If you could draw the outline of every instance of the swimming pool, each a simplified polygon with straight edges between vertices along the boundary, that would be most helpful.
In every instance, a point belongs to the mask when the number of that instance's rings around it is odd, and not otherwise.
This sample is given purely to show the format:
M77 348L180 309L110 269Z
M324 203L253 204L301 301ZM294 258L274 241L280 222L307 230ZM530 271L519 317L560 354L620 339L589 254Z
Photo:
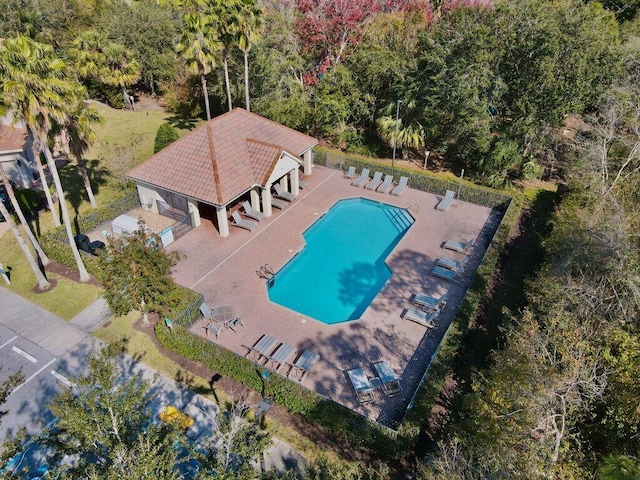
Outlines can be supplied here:
M340 200L302 235L307 245L267 283L270 300L327 324L334 324L359 318L391 276L391 272L384 261L414 222L413 218L406 210L382 203L361 198Z

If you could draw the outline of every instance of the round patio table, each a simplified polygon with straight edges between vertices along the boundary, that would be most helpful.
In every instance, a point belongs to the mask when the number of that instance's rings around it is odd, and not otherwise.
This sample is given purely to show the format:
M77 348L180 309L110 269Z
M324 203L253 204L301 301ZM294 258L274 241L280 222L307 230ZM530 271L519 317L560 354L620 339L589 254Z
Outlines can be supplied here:
M236 312L233 306L224 305L214 308L212 312L212 317L214 321L221 322L227 322L231 320L236 317Z

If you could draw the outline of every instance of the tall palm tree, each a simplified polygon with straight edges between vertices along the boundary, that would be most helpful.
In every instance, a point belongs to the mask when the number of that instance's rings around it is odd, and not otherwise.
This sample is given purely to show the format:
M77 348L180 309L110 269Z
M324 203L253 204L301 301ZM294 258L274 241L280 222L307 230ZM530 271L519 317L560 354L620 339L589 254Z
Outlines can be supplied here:
M238 30L238 3L234 0L219 0L211 3L207 10L210 19L216 30L221 46L227 103L229 111L233 109L229 75L229 60L233 48L237 42Z
M0 212L9 224L11 229L36 277L40 290L47 290L51 285L40 269L32 253L21 234L15 222L2 201L0 201Z
M77 87L66 78L66 65L63 60L56 56L52 48L26 37L19 35L17 37L5 39L0 46L0 110L11 110L14 121L24 123L36 142L38 147L44 154L57 191L65 229L78 269L81 281L88 281L90 277L83 263L75 243L63 190L54 160L48 145L48 139L53 123L64 124L70 104L74 104Z
M0 182L5 185L5 189L15 212L34 249L39 257L43 265L48 265L49 259L39 244L29 225L15 196L15 193L6 173L0 162Z
M93 209L97 207L97 203L94 196L86 167L86 162L83 158L83 155L96 139L95 127L102 123L103 119L95 109L84 106L82 95L78 95L76 105L69 113L66 123L64 127L69 135L69 147L72 154L75 158L77 168L83 179L84 186Z
M185 12L182 16L182 23L179 37L175 46L176 51L184 60L189 71L200 76L201 83L204 97L207 120L211 119L207 86L206 75L210 73L214 65L215 54L220 50L220 45L216 33L212 27L211 16L205 13L201 8L197 10Z
M238 10L236 15L237 21L237 36L238 46L243 53L244 59L244 82L246 109L250 112L249 78L248 55L254 43L260 39L263 22L262 9L256 0L237 0L237 6Z
M407 148L419 149L425 147L426 137L426 132L424 127L418 118L418 110L415 101L402 102L404 114L396 120L395 116L396 108L395 102L389 104L381 110L381 116L377 118L376 123L378 135L391 146L395 143L396 147L400 149ZM402 120L407 117L407 121Z
M137 82L141 76L141 65L134 57L134 53L121 44L114 43L110 43L102 50L103 62L99 70L99 79L104 83L111 86L116 86L121 88L126 108L133 110L134 106L128 93L127 88Z

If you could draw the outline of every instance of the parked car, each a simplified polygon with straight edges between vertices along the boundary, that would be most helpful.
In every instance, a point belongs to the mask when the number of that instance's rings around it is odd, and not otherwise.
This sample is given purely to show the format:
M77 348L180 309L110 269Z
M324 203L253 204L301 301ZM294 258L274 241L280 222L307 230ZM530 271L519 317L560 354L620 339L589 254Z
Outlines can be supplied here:
M10 200L4 184L0 184L0 201L2 201L9 212L9 213L13 213L14 210ZM0 222L6 221L6 220L0 211ZM10 181L11 186L14 191L16 187L14 182Z

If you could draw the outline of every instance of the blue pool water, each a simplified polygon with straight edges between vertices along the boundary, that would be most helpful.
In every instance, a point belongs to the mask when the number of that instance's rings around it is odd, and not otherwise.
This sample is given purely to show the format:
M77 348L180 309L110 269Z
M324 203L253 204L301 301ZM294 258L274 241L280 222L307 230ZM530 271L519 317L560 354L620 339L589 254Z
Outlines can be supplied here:
M360 198L339 201L322 217L303 234L306 244L305 248L277 273L267 285L270 300L327 324L333 324L359 318L392 274L384 261L415 220L406 210Z

